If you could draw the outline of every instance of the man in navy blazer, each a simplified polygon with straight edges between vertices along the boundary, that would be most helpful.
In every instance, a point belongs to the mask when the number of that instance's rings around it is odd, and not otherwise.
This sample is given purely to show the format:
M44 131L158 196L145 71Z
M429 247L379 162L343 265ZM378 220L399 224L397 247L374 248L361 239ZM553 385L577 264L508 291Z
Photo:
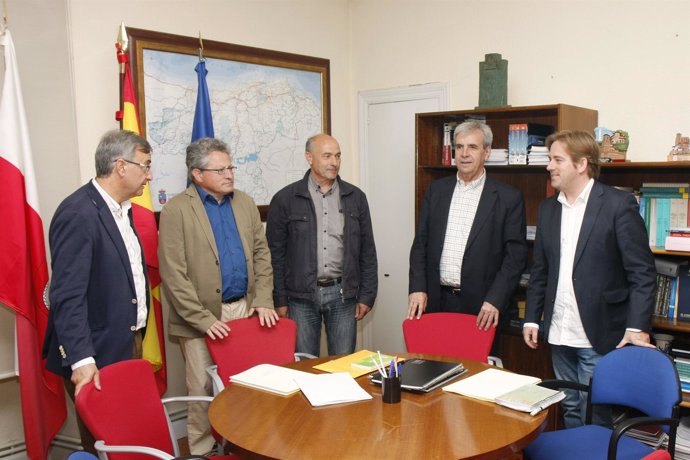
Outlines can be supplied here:
M543 315L543 336L551 346L553 368L557 378L588 384L595 364L605 353L628 344L651 346L649 337L656 290L656 270L645 227L633 194L609 187L597 181L599 174L599 148L591 134L579 131L563 131L552 135L547 140L550 160L547 168L553 188L560 192L540 205L523 334L526 344L535 350L538 344L539 322ZM566 428L584 424L586 398L576 391L568 390L563 405ZM606 411L594 411L594 423L608 424L610 416Z
M51 371L63 376L68 393L73 399L83 386L91 381L100 389L99 368L112 363L141 356L141 342L147 315L148 293L144 257L139 240L131 220L131 198L142 194L146 184L150 179L151 147L145 139L129 131L109 131L102 137L95 153L96 177L64 200L57 209L50 226L49 235L51 253L52 273L49 295L50 310L43 353L47 360L46 367ZM94 453L92 436L78 418L83 447Z
M489 126L476 120L461 123L455 130L457 175L433 181L423 199L415 237L410 254L408 318L419 318L423 312L459 312L477 315L477 326L485 330L498 324L499 316L506 311L526 264L527 254L524 201L520 191L487 176L484 164L490 153L493 135Z

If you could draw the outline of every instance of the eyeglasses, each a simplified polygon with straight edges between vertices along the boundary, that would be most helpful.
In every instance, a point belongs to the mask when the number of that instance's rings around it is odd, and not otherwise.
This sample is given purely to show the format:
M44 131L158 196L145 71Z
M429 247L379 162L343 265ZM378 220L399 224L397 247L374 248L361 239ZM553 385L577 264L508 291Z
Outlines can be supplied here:
M214 169L204 168L196 168L203 172L214 172L219 175L222 176L230 173L237 169L237 167L235 166L226 166L228 167Z
M117 159L112 161L115 162L119 160L122 160L128 163L136 165L142 168L143 168L144 172L147 173L150 171L151 165L149 164L139 163L122 158Z

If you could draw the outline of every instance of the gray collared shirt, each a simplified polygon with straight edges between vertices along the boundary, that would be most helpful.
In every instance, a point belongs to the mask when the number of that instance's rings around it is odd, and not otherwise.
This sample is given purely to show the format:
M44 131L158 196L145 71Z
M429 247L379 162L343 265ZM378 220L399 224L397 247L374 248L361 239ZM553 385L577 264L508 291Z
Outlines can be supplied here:
M317 232L317 262L318 266L317 273L318 278L337 278L342 276L343 270L343 251L344 219L341 207L339 188L337 179L328 192L323 193L311 174L308 181L310 194L315 208Z

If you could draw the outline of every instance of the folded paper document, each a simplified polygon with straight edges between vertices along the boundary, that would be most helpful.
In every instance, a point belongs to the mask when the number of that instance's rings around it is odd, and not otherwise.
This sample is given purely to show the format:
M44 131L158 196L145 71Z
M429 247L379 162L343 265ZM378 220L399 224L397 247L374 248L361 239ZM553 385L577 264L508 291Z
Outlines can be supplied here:
M376 369L375 367L361 366L355 365L369 362L369 358L373 355L378 358L378 354L374 352L366 350L362 350L318 365L313 366L313 368L319 370L331 373L340 372L346 372L355 378L369 373ZM385 355L384 362L387 366L390 361L391 357L390 355Z
M268 364L260 364L249 369L243 372L230 377L230 382L263 390L282 395L289 395L299 391L300 389L295 379L304 375L308 376L313 374L284 367Z
M564 398L564 392L540 387L535 384L541 382L539 378L493 369L489 369L444 387L443 390L486 401L490 401L521 411L535 413Z
M297 377L296 381L305 396L314 407L351 402L372 399L372 396L363 389L349 373L341 372L343 373L321 374L308 374Z

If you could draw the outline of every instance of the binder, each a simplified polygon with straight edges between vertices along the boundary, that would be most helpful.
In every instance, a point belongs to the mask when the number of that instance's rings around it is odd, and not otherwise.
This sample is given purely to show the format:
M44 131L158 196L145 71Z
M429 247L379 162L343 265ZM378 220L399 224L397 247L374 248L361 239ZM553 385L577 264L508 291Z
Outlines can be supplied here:
M462 363L456 363L423 359L411 359L406 361L402 367L400 376L401 380L401 388L409 391L428 392L449 381L467 372ZM370 377L372 383L381 384L381 375L377 372Z
M677 309L676 318L680 320L690 320L690 270L688 265L683 265L679 271L677 291L676 293L677 299Z

